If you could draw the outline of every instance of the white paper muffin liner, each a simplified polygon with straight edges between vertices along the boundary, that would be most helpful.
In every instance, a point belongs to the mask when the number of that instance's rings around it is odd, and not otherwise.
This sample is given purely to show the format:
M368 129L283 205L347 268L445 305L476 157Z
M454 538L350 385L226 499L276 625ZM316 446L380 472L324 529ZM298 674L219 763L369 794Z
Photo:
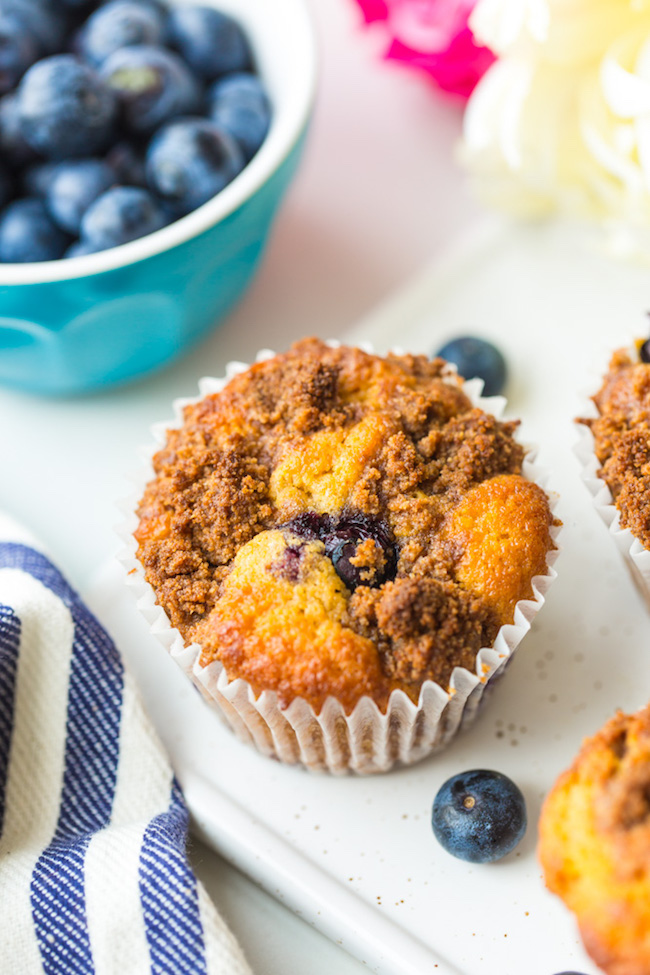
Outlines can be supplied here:
M147 482L154 477L150 459L165 442L168 429L182 425L184 407L220 390L235 375L249 368L242 362L230 362L222 379L204 378L199 381L200 397L174 401L174 420L157 424L151 429L156 442L144 452L149 465L137 478L137 491L123 506L127 521L117 528L126 545L119 558L126 570L126 583L133 588L139 607L157 638L210 704L216 709L241 739L256 746L264 754L288 763L300 763L312 771L372 773L387 771L395 764L411 764L445 747L459 731L473 720L489 689L503 672L545 601L545 595L556 574L552 566L559 549L548 552L546 574L532 578L533 597L516 603L513 623L501 627L492 647L481 648L476 656L476 672L456 667L451 676L449 692L430 680L423 684L417 706L399 689L391 694L385 715L369 697L362 698L349 716L335 699L329 698L318 715L304 699L295 699L287 708L281 708L274 692L266 691L256 697L250 685L242 679L229 680L219 661L200 667L200 645L186 645L179 631L173 627L159 604L136 556L137 545L133 533L138 523L136 509ZM507 403L503 397L481 398L482 380L471 380L462 387L474 405L500 418ZM547 474L534 463L534 450L528 446L523 468L523 474L546 490ZM259 362L275 354L265 349L256 356ZM449 382L455 378L455 368L449 366ZM552 528L552 536L557 547L558 528ZM552 510L558 498L550 497Z
M590 428L583 424L577 424L579 438L574 448L574 452L581 465L581 476L591 495L595 509L607 527L631 574L641 594L650 609L650 553L632 533L629 528L622 528L620 524L620 513L616 507L608 485L599 475L602 466L595 453L595 441ZM582 415L587 418L596 418L599 414L594 402L590 398L586 403Z

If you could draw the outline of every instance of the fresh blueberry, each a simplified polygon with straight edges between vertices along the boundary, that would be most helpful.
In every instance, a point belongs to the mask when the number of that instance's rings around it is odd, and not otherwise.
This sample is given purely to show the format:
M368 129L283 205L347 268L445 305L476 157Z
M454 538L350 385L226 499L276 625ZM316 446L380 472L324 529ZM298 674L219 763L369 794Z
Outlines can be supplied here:
M117 112L116 99L111 91L95 71L72 55L57 55L38 62L27 71L18 88L18 109L21 131L28 144L49 159L63 159L92 155L106 148L112 136Z
M44 199L47 193L53 177L61 163L55 162L43 162L34 164L25 169L22 176L22 186L26 196L36 196Z
M57 5L49 0L0 0L0 9L3 13L15 15L24 23L26 30L30 32L37 41L39 54L48 55L61 50L64 44L66 29L66 19L65 14Z
M198 83L186 65L176 54L153 46L137 45L116 50L102 65L101 74L120 102L126 126L133 132L147 134L153 132L164 123L182 115L191 114L200 109L202 94Z
M460 375L466 379L478 377L484 380L484 395L489 396L496 395L504 389L507 378L507 368L505 360L501 352L491 343L481 338L469 336L463 336L450 341L441 347L436 354L451 363L455 364Z
M92 65L98 67L115 51L121 48L137 45L155 45L162 44L165 30L165 19L154 7L145 5L135 0L112 0L92 14L84 24L77 36L75 44L77 51Z
M250 67L252 59L247 39L239 24L231 17L211 7L188 5L181 5L172 10L169 17L168 32L171 45L177 49L196 74L208 81L213 80L223 74L246 70Z
M95 253L102 249L97 247L86 241L81 240L77 240L67 249L63 255L63 258L68 259L84 256Z
M128 141L117 142L107 153L105 160L115 173L116 177L116 182L124 185L145 187L146 183L144 155Z
M432 811L432 828L437 839L446 851L460 859L477 863L491 862L500 859L513 850L523 837L526 829L527 819L524 797L513 781L501 773L488 770L472 770L452 776L442 785L435 798Z
M4 12L0 5L0 95L6 94L14 88L25 72L37 59L39 52L39 46L36 39L29 29L25 21L17 14Z
M45 204L52 218L62 229L74 235L79 235L82 217L92 203L116 182L115 173L106 162L98 159L69 160L58 165L52 174L46 191Z
M647 364L650 363L650 339L647 339L639 348L639 357L642 362Z
M189 118L170 123L155 135L147 151L146 164L147 179L150 187L181 214L186 214L206 202L222 190L244 167L244 157L237 143L211 121L201 118Z
M268 132L270 121L270 107L268 98L259 77L250 73L240 72L215 81L208 94L210 109L210 115L215 123L230 133L240 145L247 161L256 153Z
M326 555L330 558L337 573L349 589L353 590L360 585L375 587L382 585L386 580L394 578L397 564L395 549L389 528L383 522L360 515L352 518L342 518L324 539ZM371 577L367 578L368 566L355 565L350 561L356 556L358 546L370 538L380 550L385 564L373 571Z
M169 222L158 201L146 190L134 187L115 186L104 193L91 205L84 215L81 222L81 239L99 250L111 248L144 236L160 229Z
M14 194L14 186L13 181L9 173L0 161L0 209L6 205L12 198Z
M69 243L69 237L54 224L46 210L42 200L35 198L24 198L9 204L0 216L0 262L9 263L22 263L55 260L61 258Z
M36 162L39 158L37 154L27 143L23 137L20 126L20 120L17 97L15 93L11 93L0 99L0 155L3 160L17 169L22 168Z

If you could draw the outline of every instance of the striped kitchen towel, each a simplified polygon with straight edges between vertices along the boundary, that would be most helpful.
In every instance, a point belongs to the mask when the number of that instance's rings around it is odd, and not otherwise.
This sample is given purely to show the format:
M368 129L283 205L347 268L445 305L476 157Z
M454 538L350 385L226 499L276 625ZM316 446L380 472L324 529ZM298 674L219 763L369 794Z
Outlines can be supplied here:
M240 949L192 872L185 855L188 813L166 756L113 643L49 559L21 529L0 514L0 972L4 975L145 975L251 975Z

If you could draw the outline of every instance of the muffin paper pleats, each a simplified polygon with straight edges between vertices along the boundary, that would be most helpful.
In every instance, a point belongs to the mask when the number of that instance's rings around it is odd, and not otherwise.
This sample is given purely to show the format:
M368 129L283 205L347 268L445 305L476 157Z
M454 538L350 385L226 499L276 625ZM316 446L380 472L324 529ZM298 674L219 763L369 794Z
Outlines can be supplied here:
M125 521L118 530L126 545L119 558L126 570L126 580L154 634L201 693L242 740L254 745L260 752L288 763L299 763L313 771L373 773L386 771L398 764L411 764L443 748L474 719L486 696L486 691L502 673L544 602L547 590L557 574L552 566L559 552L557 543L560 527L550 528L555 548L547 553L547 573L532 578L533 597L516 603L513 623L501 627L492 647L482 647L476 657L476 671L455 667L448 691L429 679L422 686L417 706L400 689L392 692L385 715L371 698L363 697L348 716L339 702L329 697L318 715L305 700L298 698L282 709L274 692L265 691L256 697L250 685L242 679L229 680L220 661L201 667L199 645L187 645L159 605L136 554L137 546L133 533L137 525L136 508L145 484L152 477L151 458L165 441L167 430L182 425L184 407L220 390L235 375L249 368L242 362L230 362L223 379L205 378L199 382L200 397L174 401L175 420L154 425L152 432L156 443L145 450L148 467L140 473L134 494L124 505ZM482 381L473 379L461 387L473 405L500 418L506 405L503 397L481 398ZM522 475L546 489L546 474L534 462L534 450L528 447ZM274 355L265 349L256 356L259 362ZM451 365L445 378L455 382L456 371ZM552 512L558 498L549 497Z
M590 428L578 423L579 439L574 448L574 452L582 467L581 476L592 497L595 509L607 527L630 572L637 587L650 609L650 553L633 534L629 528L622 528L620 524L620 513L615 505L609 486L599 475L601 465L595 453L594 438ZM585 407L584 416L595 415L593 403L590 408Z

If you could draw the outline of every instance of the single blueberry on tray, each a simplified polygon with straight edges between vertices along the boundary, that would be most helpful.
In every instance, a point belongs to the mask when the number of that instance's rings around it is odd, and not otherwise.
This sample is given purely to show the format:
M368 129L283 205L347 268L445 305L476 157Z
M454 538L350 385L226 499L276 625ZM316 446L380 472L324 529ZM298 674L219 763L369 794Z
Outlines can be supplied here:
M432 828L436 838L447 852L460 859L477 863L491 862L500 859L513 850L523 837L526 829L527 819L524 797L514 782L501 773L489 770L471 770L454 776L442 785L435 798L432 811Z
M215 123L227 131L236 139L243 151L248 162L261 146L268 131L270 122L270 106L266 92L258 76L243 71L225 77L215 82L208 93L211 117Z
M62 257L70 241L69 237L53 223L41 199L33 198L25 198L14 202L7 206L0 217L0 261L8 263L23 263L56 260Z
M107 148L112 136L117 113L117 103L114 95L94 70L72 55L56 55L37 62L25 74L18 89L18 110L21 133L31 147L48 159L63 159L92 155Z
M165 17L153 7L134 0L112 0L92 13L77 35L75 43L76 50L93 66L98 67L116 50L133 45L157 45L163 43L165 28Z
M240 25L229 16L213 8L193 5L179 5L170 12L168 31L171 45L179 51L184 59L197 74L208 81L227 73L247 70L251 64L251 55L247 39Z
M505 360L501 352L491 343L481 338L470 336L461 336L448 342L439 349L436 354L456 366L460 375L465 379L480 378L484 381L483 395L488 396L496 395L503 391L507 377L507 369Z
M197 117L172 122L155 135L147 151L146 166L148 186L173 206L180 215L189 213L219 193L242 169L245 162L242 152L235 140L209 120Z
M160 229L168 223L168 219L161 205L147 190L134 187L114 186L95 200L83 216L81 223L81 239L98 250L106 249L134 240Z
M126 125L133 133L150 134L163 124L177 117L198 112L201 104L201 88L185 63L173 52L149 45L137 45L122 48L114 52L103 64L100 72L107 85L119 100Z

